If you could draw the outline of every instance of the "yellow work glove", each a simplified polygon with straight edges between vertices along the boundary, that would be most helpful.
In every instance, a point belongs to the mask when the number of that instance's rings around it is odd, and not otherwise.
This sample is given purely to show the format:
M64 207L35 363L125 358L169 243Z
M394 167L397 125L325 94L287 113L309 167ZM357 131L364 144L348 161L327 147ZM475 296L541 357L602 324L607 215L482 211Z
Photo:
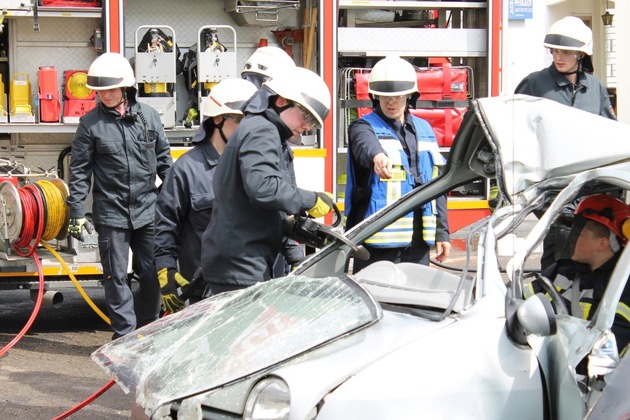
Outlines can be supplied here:
M490 189L489 199L488 201L491 212L495 211L496 207L499 203L500 199L499 192L499 188L497 185L493 185Z
M314 218L318 218L322 217L326 215L332 211L334 206L333 197L331 193L325 192L316 192L317 198L314 207L307 211L310 216Z
M177 288L186 286L190 283L173 268L164 268L158 271L158 276L164 309L169 312L174 313L184 309L185 304L179 297L177 290Z

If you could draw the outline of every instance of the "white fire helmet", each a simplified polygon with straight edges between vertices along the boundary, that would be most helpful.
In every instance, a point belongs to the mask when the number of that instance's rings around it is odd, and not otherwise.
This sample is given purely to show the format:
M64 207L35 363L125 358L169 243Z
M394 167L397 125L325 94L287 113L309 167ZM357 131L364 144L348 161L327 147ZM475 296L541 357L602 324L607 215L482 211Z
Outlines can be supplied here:
M567 16L553 23L544 39L544 46L548 48L575 51L579 51L589 56L593 54L592 30L579 18L574 16Z
M133 70L128 60L122 55L117 53L107 52L98 57L89 67L86 86L93 90L106 90L115 88L130 87L134 85L136 80L134 76Z
M331 106L331 96L329 88L322 78L316 73L310 70L300 67L294 67L281 75L273 78L267 81L263 84L276 94L296 103L300 105L308 111L317 121L319 127L323 126L323 122L329 114Z
M232 78L223 80L213 87L204 103L202 111L202 115L206 117L212 117L227 114L243 114L241 108L258 90L254 84L246 80L238 78Z
M418 91L417 76L415 69L410 63L397 56L392 55L386 57L375 64L369 75L368 82L368 92L377 96L396 96L414 93Z
M247 60L241 72L241 76L245 73L255 73L261 75L266 78L271 78L289 68L295 67L295 64L293 60L283 49L273 46L264 46L256 49L252 55Z

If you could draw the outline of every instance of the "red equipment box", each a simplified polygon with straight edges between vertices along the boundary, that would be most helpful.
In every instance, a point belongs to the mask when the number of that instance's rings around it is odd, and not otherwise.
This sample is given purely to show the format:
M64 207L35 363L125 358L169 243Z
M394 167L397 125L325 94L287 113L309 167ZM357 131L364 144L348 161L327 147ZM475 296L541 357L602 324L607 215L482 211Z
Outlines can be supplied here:
M420 108L409 110L412 114L426 120L432 127L435 133L438 145L442 147L450 147L460 126L467 108L463 107L464 108Z
M40 0L39 3L40 6L61 7L101 7L101 0Z
M64 73L64 100L63 123L78 124L79 118L85 114L96 106L95 96L96 92L86 86L87 80L87 70L66 70Z
M64 91L64 98L67 99L90 100L94 99L96 95L95 91L87 87L87 70L65 70L64 73L65 86Z
M39 92L38 96L39 102L39 106L40 122L59 122L61 107L57 71L54 66L45 66L39 67L38 76L38 82Z
M468 100L468 72L469 68L463 67L452 67L447 62L440 67L435 67L421 68L417 70L418 79L418 85L420 94L420 100Z
M447 62L440 67L433 67L421 68L417 70L417 77L420 96L415 108L410 111L413 115L418 116L428 121L434 130L439 146L450 147L460 125L468 106L469 94L468 82L470 78L471 69L467 67L452 67ZM369 71L355 73L355 88L357 100L370 100L368 89ZM372 111L370 107L358 108L358 118Z

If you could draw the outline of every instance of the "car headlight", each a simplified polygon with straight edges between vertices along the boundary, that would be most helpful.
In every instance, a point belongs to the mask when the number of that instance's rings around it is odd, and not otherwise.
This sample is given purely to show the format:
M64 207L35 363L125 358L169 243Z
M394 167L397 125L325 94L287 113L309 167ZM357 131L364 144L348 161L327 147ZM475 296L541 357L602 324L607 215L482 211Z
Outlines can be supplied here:
M288 419L290 406L290 393L288 385L281 379L277 377L267 377L256 384L252 389L246 402L243 417L246 420L258 420L262 419L273 420L279 420Z

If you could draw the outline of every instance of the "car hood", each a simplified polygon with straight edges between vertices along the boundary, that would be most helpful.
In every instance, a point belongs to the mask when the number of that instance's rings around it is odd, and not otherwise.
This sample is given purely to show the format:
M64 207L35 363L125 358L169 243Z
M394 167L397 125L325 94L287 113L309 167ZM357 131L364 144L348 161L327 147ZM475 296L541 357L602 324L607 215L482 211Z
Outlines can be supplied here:
M124 390L134 392L137 404L153 415L161 407L171 402L180 402L191 397L227 411L240 412L243 401L239 398L227 398L224 391L234 386L245 391L257 378L269 371L277 371L296 364L317 369L319 373L309 372L309 387L320 391L332 388L379 360L410 344L457 322L460 316L456 313L440 322L394 312L384 312L359 283L349 277L313 279L300 276L288 276L239 291L221 294L199 302L103 346L92 354L92 359L115 379ZM503 315L495 301L493 317L498 319ZM492 295L502 301L497 293Z
M92 354L92 359L115 378L122 389L135 391L137 403L146 408L157 407L166 402L228 384L265 369L343 336L366 327L378 321L382 315L380 307L360 285L347 277L314 279L301 276L290 276L261 284L242 290L218 295L195 304L178 313L168 316L103 346Z
M534 185L548 179L570 176L586 170L602 167L627 160L630 155L630 126L584 111L541 98L537 98L524 95L516 95L511 98L486 98L478 99L479 115L485 123L499 158L498 176L502 187L507 196L513 197Z

